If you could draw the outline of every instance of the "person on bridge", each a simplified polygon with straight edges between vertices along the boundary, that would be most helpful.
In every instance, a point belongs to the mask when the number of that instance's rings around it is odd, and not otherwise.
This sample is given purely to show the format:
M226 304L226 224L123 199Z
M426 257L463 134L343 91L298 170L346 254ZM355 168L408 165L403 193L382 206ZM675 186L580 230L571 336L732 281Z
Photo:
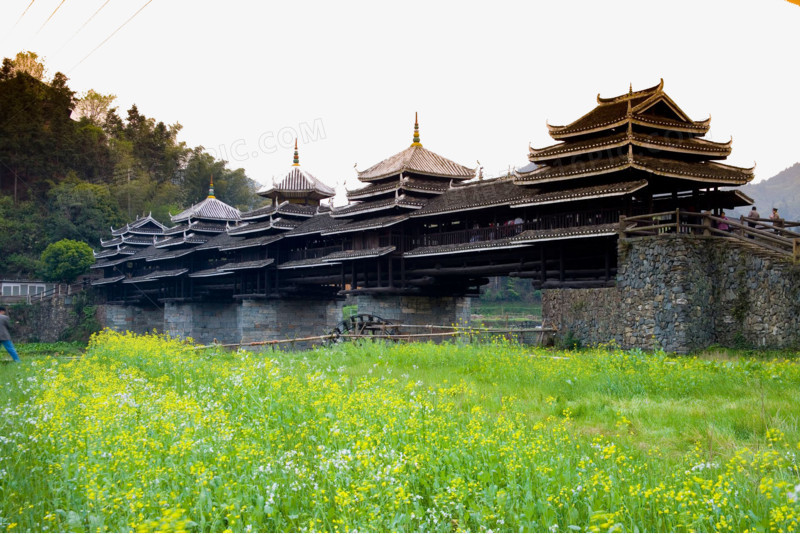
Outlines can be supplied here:
M730 227L728 223L727 224L728 219L724 211L721 211L720 216L722 220L717 225L719 230L727 232L730 231Z
M760 215L757 210L756 206L752 206L751 210L748 215L748 218L752 220L748 221L748 226L752 228L756 228L756 220L760 218ZM748 236L752 239L755 237L752 234Z
M783 220L780 216L777 208L773 208L772 213L769 218L772 222L774 229L774 233L780 233L779 228L783 228Z
M11 356L14 362L21 362L11 339L8 329L8 325L10 321L5 307L0 306L0 343L8 352Z

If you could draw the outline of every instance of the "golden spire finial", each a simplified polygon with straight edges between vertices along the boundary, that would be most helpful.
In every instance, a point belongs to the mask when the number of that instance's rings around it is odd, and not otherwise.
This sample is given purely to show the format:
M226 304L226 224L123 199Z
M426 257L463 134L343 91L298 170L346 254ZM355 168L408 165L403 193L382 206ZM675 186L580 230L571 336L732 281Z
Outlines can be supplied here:
M422 146L419 135L418 115L416 111L415 113L415 117L414 134L413 141L411 145L412 146Z
M297 138L295 140L295 147L293 165L291 166L300 166L299 161L299 155L298 151Z
M210 180L210 185L208 198L216 198L215 196L213 182L213 175L212 173Z
M629 93L631 96L633 92L632 87L632 82L630 82L629 85Z

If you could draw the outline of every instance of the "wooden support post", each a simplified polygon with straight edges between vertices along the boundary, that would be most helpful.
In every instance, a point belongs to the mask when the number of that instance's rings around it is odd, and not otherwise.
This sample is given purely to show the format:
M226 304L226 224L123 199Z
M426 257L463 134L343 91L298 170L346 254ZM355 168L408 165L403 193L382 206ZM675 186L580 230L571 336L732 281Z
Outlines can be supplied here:
M618 234L619 239L622 239L626 237L626 228L627 224L626 220L626 216L622 215L619 216L618 231L619 236Z
M540 271L541 269L540 277L541 283L544 284L546 277L546 259L545 248L542 243L540 252L541 262L541 266Z
M680 234L681 232L680 210L680 209L681 208L677 208L676 211L676 231L675 229L676 234Z
M711 234L711 226L712 222L710 218L708 217L708 213L705 213L702 219L703 223L703 235L706 236L710 236Z
M388 254L388 276L389 278L388 283L389 287L394 287L393 274L393 259L390 254L389 256Z

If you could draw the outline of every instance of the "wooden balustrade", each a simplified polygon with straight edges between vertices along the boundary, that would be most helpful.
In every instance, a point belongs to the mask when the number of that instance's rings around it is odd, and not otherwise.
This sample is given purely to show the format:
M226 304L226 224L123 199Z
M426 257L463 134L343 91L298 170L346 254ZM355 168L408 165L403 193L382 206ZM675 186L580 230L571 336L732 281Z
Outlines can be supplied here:
M671 211L632 216L621 216L619 222L619 238L630 238L668 234L689 234L730 238L758 245L765 249L788 256L795 262L800 261L800 233L789 229L800 226L800 222L743 217L738 220L719 217L707 212L698 213L678 209Z

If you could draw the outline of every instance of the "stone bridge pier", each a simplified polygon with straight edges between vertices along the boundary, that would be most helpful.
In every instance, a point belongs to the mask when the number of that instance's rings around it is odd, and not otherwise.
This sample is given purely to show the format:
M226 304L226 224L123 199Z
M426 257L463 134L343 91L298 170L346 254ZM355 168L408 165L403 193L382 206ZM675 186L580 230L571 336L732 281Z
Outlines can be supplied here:
M141 334L156 331L185 339L190 338L197 344L209 344L215 341L224 344L246 343L320 336L332 330L343 319L342 308L347 302L340 299L250 299L241 301L166 302L162 308L114 305L105 305L105 325L117 331L129 331ZM470 317L470 297L388 296L361 295L355 298L359 313L370 313L397 324L450 326L455 325L468 326ZM296 343L295 348L308 348L314 342Z

